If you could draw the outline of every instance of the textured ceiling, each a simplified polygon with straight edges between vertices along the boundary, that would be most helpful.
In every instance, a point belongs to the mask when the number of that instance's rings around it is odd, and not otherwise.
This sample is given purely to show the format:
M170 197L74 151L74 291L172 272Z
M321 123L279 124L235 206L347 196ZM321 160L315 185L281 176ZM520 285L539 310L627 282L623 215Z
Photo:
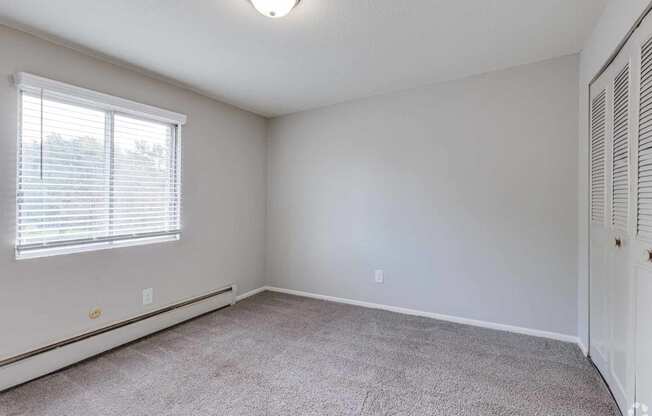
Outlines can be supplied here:
M258 14L246 0L0 0L0 22L69 44L173 80L207 95L265 116L281 115L359 98L418 86L579 52L607 0L303 0L295 11L284 19L268 19Z

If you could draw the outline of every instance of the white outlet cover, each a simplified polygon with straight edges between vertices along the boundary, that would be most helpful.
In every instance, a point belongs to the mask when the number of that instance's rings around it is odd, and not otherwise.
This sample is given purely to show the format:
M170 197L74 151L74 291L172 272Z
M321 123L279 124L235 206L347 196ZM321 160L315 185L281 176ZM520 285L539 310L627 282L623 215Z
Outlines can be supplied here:
M384 283L384 274L383 270L376 270L374 275L376 284L377 283Z
M143 305L148 305L153 303L153 288L148 288L143 290L142 295L142 299Z

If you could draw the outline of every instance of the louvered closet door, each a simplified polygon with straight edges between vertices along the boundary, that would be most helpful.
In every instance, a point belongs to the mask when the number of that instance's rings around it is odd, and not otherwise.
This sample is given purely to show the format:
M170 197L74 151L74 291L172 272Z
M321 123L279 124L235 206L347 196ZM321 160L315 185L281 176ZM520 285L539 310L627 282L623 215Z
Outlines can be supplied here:
M636 400L652 408L652 18L647 17L635 34L634 69L635 73L634 82L636 94L635 111L636 144L635 149L635 172L636 234L632 260L635 272L634 279L634 293L632 301L635 305L635 345ZM638 416L645 414L639 409Z
M609 375L610 340L608 291L610 271L609 264L609 256L610 222L608 194L608 180L610 172L610 159L609 155L611 148L608 138L612 123L611 119L612 87L609 82L610 74L607 70L591 87L590 104L590 259L591 284L590 297L590 309L591 313L590 326L590 353L593 360L603 374Z
M635 396L634 337L635 309L632 301L634 288L633 279L635 272L631 264L632 245L634 234L634 219L632 207L634 203L632 196L632 158L635 127L632 99L635 95L632 80L632 72L635 65L632 53L634 41L630 41L621 51L608 70L612 96L610 114L612 121L607 142L610 147L610 158L611 174L609 183L610 219L610 239L607 244L609 273L608 280L609 290L607 291L610 338L609 374L607 379L611 380L612 391L624 415L634 403Z

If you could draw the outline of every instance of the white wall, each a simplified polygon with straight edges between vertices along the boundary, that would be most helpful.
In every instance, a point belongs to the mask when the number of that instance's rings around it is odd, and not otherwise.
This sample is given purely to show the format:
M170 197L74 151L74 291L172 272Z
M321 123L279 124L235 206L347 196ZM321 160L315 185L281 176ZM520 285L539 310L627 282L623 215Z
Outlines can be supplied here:
M579 59L579 82L574 85L576 58L569 57L412 91L373 98L276 119L270 123L269 186L269 231L266 251L263 247L265 224L265 120L182 89L7 28L0 25L0 281L0 332L13 334L0 343L0 356L9 355L141 312L140 289L154 286L157 307L234 282L245 292L264 284L263 255L267 255L267 284L498 322L579 335L586 346L588 336L587 199L588 83L650 2L646 0L610 1ZM15 204L16 93L9 76L16 71L30 72L188 114L190 120L184 131L184 234L182 242L18 262L14 260ZM574 116L579 120L579 153L568 147L569 124ZM571 155L579 160L578 190L567 179L574 167ZM90 323L86 314L92 306L102 306L104 317ZM579 114L565 107L579 84ZM386 269L386 285L372 284L374 268ZM568 278L578 272L578 290L571 289ZM566 201L578 191L576 206ZM577 329L567 325L577 313ZM579 305L579 315L569 297L575 296ZM575 226L579 239L567 232Z
M597 23L580 56L579 75L579 145L578 207L578 236L578 334L583 346L588 347L589 286L588 253L588 200L589 196L588 183L588 136L589 114L588 109L589 83L607 61L649 4L650 0L610 0L607 4L603 13Z
M268 159L268 195L266 268L268 285L571 335L577 332L577 132L578 56L570 56L420 89L367 99L274 119L270 123ZM386 283L380 286L373 282L373 269L385 269Z
M154 287L155 299L152 309L207 292L231 283L238 283L242 292L263 286L266 139L266 120L262 118L126 69L89 57L0 25L0 283L0 357L7 356L142 313L141 289ZM9 77L16 71L24 71L187 114L188 122L183 132L183 236L180 242L21 261L14 260L16 156L17 93ZM98 305L105 311L101 319L90 322L87 311Z

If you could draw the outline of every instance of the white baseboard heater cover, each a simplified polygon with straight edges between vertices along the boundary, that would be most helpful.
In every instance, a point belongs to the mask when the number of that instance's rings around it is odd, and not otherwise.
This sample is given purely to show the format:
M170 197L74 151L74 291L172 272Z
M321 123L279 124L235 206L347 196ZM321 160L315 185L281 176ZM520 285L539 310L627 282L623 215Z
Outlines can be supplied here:
M64 340L44 346L40 348L0 360L0 392L10 388L61 369L91 357L206 313L231 305L235 302L236 290L235 285L178 303Z

